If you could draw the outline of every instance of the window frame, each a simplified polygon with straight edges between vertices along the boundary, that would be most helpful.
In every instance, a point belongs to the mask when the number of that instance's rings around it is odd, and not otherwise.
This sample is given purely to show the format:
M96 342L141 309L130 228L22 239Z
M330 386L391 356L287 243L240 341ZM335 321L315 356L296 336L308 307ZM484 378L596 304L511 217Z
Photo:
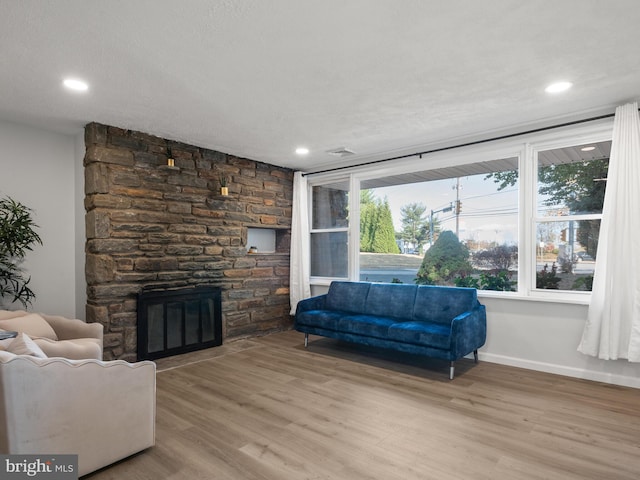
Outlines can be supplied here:
M532 243L529 253L529 272L527 296L531 298L557 298L567 303L573 303L588 304L591 297L591 291L553 290L549 290L537 288L536 281L536 240L537 224L542 223L563 223L571 221L590 220L602 220L602 214L577 214L562 216L543 216L539 215L537 207L539 156L541 152L557 149L573 147L585 144L612 141L612 128L607 132L601 131L588 136L583 134L563 136L550 141L542 141L531 144L531 163L532 167L531 180L534 184L530 203L531 208L530 235L532 239Z
M352 199L351 193L353 190L351 183L349 185L349 215L347 218L347 225L344 227L320 228L313 228L314 223L313 212L313 191L314 187L321 187L344 181L345 175L331 175L322 177L320 181L309 180L307 187L307 197L311 200L307 202L309 226L309 236L320 233L335 233L346 232L348 245L347 248L347 277L341 277L314 276L310 274L310 285L328 286L334 280L350 280L353 278L352 271L353 266L350 251L352 247L351 237L352 237L351 229L352 221L351 217L352 207L351 203ZM311 238L309 240L311 246ZM311 267L308 271L311 272Z
M314 186L349 181L348 256L348 281L359 281L359 229L360 221L359 200L361 183L370 180L426 170L459 166L504 158L517 157L519 177L518 258L518 292L479 290L477 295L484 297L523 299L531 301L583 304L589 304L592 292L536 289L536 223L541 220L550 221L549 217L539 218L537 210L538 155L541 151L595 142L611 141L614 119L608 118L582 124L554 129L466 146L440 150L429 154L408 155L388 162L379 162L379 158L360 158L361 165L324 173L308 173L309 225L313 224L311 216L312 191ZM326 286L337 277L310 277L310 285L315 286ZM586 215L579 215L580 219L585 219ZM567 222L569 216L560 219ZM310 232L319 232L310 228Z

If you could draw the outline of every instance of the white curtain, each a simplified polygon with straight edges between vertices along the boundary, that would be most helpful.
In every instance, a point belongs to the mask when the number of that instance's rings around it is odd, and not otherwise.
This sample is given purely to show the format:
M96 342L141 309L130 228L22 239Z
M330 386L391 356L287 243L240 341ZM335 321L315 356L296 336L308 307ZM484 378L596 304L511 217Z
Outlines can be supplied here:
M291 315L295 314L297 303L301 300L310 297L309 273L310 265L310 249L309 216L307 197L307 181L305 176L300 172L294 172L292 219L291 245L290 254L290 293Z
M609 360L624 358L634 362L640 362L640 120L637 103L617 107L615 115L612 146L609 164L591 299L586 324L578 350L585 354Z

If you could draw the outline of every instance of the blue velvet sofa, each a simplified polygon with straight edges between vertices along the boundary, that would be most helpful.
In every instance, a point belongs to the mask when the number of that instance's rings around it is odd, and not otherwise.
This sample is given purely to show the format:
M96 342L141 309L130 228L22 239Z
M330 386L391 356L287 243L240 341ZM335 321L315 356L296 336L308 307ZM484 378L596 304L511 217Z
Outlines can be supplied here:
M333 281L327 293L300 301L297 306L294 328L305 334L305 347L308 347L308 334L324 336L379 347L444 359L450 362L450 380L454 377L454 362L472 352L477 363L477 349L484 345L486 338L486 313L484 305L479 303L476 290L471 288L381 283Z

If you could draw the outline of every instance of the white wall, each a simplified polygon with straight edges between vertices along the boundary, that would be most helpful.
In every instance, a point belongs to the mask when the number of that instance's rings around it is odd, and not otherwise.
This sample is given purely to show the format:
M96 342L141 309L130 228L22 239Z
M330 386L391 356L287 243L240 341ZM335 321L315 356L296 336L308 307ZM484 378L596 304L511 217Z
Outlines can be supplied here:
M84 131L80 131L75 138L75 202L75 280L76 301L75 312L75 318L77 318L85 320L86 304L87 294L86 296L85 253L86 234L85 221L84 192L84 162L85 150Z
M28 275L32 278L30 286L37 296L29 310L84 318L84 312L77 313L76 228L77 214L76 205L78 197L76 173L77 142L75 137L54 133L39 129L0 121L0 196L9 196L34 210L35 223L40 226L37 230L43 241L43 246L35 246L34 250L28 253L24 266ZM9 308L16 309L22 308L20 303L15 303ZM83 191L78 198L83 199Z
M627 360L607 361L587 356L577 351L587 316L588 306L581 305L524 300L488 298L480 299L487 309L487 342L480 352L480 359L487 361L610 383L640 388L640 364L627 362Z

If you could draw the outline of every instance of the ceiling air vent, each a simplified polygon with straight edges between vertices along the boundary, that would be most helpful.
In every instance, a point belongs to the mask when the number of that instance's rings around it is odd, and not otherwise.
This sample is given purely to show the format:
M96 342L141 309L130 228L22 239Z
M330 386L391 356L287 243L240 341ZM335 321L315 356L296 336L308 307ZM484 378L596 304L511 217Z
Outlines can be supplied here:
M328 150L327 153L333 156L342 157L352 155L356 152L354 152L350 150L345 147L341 147L330 150Z

